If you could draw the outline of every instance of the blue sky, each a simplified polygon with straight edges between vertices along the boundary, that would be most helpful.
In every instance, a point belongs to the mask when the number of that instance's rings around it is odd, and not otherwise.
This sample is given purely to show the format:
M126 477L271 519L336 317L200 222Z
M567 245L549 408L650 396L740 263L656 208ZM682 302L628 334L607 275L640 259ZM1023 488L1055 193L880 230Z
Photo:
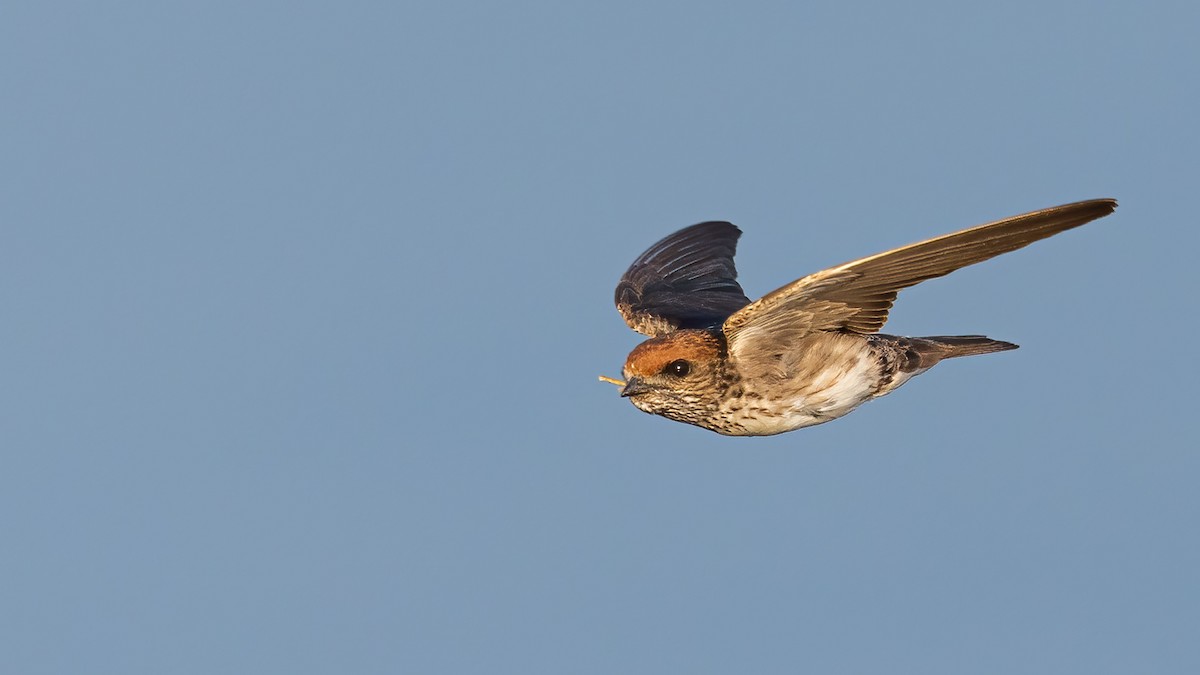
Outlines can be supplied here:
M1196 210L1198 11L1192 3L603 3L54 3L13 3L0 10L0 374L0 667L10 673L795 673L1193 673L1200 669L1200 446L1194 426ZM948 363L837 422L771 438L731 439L640 413L595 376L616 374L638 339L611 308L611 290L629 262L658 237L699 220L726 219L741 225L740 279L751 298L825 266L1000 217L1075 200L1111 196L1122 200L1114 216L902 294L886 330L908 335L981 333L1023 345L1018 351Z

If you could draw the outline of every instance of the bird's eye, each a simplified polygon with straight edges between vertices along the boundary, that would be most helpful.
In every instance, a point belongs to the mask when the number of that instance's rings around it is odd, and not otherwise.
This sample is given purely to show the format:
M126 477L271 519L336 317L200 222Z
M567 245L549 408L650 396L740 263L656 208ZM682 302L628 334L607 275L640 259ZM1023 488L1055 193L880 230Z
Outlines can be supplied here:
M664 373L678 377L683 377L689 374L690 370L690 363L684 359L679 359L668 364L664 370Z

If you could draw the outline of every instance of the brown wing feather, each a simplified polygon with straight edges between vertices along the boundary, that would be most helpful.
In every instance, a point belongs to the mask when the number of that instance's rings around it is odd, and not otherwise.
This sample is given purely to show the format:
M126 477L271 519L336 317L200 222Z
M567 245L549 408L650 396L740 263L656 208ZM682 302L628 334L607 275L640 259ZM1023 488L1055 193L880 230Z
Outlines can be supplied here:
M733 350L741 342L753 341L749 335L771 336L770 342L787 343L816 330L847 330L862 333L875 333L885 324L890 309L900 290L1019 248L1111 213L1117 205L1114 199L1098 199L1054 207L1009 218L920 242L834 267L805 277L776 290L736 312L724 322L723 329Z

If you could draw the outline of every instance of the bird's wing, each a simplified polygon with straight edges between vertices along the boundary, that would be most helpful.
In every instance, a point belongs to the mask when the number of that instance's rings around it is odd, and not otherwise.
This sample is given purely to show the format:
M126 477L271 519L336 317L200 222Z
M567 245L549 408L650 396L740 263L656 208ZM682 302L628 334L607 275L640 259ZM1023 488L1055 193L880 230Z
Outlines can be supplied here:
M740 230L729 222L713 221L697 224L680 230L657 242L636 259L619 281L615 293L615 304L626 323L634 330L652 337L683 328L713 327L750 302L737 282L733 259Z
M883 326L899 291L921 282L1017 249L1111 213L1117 205L1114 199L1097 199L1058 206L1009 218L920 242L847 263L804 277L772 292L730 316L722 325L733 357L772 352L814 331L846 330L861 333L874 333Z

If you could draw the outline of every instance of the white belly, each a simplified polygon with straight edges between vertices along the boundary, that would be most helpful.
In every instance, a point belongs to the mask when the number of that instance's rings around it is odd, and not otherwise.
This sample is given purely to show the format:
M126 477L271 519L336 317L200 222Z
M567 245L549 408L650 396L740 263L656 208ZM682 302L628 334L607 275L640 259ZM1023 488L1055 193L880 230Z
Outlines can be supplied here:
M746 401L739 410L735 410L727 403L725 412L750 435L768 435L781 433L826 422L847 414L875 395L879 382L879 371L874 359L865 358L834 364L818 370L810 376L785 388L788 393L782 397ZM895 382L896 387L903 382Z

